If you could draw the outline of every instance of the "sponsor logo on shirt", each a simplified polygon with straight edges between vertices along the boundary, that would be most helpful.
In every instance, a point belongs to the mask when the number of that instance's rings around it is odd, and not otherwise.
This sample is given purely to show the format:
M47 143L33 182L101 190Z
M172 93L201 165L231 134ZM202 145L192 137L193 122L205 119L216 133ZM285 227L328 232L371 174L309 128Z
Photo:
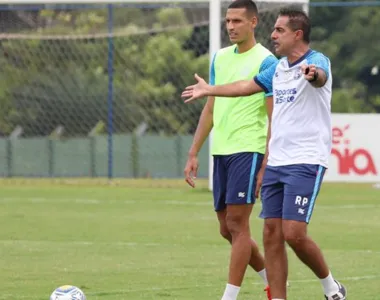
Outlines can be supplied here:
M292 88L288 89L276 89L274 90L274 94L276 101L275 103L277 104L286 103L293 103L295 100L297 93L297 88Z

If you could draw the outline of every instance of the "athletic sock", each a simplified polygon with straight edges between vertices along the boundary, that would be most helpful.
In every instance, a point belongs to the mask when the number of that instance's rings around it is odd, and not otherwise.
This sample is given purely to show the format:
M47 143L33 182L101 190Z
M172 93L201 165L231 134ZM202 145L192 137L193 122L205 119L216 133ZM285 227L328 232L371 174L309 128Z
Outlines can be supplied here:
M264 285L268 285L266 270L267 269L264 269L262 270L258 272L257 272L259 276L263 279L264 283Z
M326 296L330 296L338 292L339 292L339 287L335 281L330 271L329 274L326 278L320 280L324 290L324 293Z
M221 300L237 300L237 297L239 293L240 289L240 287L229 284L227 284L226 287L224 294Z

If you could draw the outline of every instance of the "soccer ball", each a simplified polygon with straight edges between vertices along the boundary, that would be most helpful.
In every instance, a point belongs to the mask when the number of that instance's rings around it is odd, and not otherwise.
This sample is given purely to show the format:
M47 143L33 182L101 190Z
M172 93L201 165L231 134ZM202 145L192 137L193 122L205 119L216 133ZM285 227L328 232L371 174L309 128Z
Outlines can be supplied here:
M84 293L77 287L69 285L64 285L54 290L50 297L50 300L86 300L86 297Z

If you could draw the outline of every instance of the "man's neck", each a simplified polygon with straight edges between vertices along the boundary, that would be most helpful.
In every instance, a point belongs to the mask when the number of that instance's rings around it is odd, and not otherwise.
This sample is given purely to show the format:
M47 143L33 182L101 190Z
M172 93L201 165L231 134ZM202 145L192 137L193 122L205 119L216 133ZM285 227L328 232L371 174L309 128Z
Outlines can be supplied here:
M287 57L289 63L292 64L305 55L310 49L309 45L304 45L301 47L295 47L293 51Z
M248 41L244 43L239 44L237 45L237 49L239 54L246 52L253 48L257 43L255 39Z

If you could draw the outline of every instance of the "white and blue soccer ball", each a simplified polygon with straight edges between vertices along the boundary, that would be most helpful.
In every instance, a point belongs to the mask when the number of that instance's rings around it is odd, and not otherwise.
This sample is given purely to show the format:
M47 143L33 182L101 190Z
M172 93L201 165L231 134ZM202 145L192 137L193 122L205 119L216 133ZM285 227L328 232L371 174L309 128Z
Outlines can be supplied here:
M54 290L50 297L50 300L86 300L86 297L82 290L75 286L69 285L64 285Z

